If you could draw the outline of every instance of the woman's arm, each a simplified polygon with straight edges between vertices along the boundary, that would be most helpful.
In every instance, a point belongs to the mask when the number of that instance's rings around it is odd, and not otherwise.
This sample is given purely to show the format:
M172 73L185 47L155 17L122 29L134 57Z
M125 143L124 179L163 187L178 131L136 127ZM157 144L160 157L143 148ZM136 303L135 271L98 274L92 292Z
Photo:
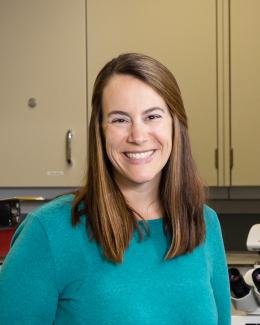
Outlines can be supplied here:
M12 241L12 247L8 255L5 260L0 273L0 324L12 325L19 324L42 324L47 325L53 323L55 316L58 298L58 291L56 287L55 268L48 241L47 235L42 225L36 216L30 215L26 219L17 230Z
M207 244L209 260L209 264L211 275L211 283L214 295L218 313L218 325L231 325L231 306L230 287L228 277L227 263L226 258L221 229L217 215L211 208L207 208L207 216L206 220L207 228Z

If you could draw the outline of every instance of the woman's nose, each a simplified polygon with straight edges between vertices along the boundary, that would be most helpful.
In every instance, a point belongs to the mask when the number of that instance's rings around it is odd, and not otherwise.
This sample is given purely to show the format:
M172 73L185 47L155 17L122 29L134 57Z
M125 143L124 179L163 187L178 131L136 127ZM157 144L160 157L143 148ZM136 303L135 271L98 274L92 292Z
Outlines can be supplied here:
M133 123L130 128L129 131L128 142L137 144L141 144L147 141L147 136L148 136L147 132L146 127L144 124L140 123Z

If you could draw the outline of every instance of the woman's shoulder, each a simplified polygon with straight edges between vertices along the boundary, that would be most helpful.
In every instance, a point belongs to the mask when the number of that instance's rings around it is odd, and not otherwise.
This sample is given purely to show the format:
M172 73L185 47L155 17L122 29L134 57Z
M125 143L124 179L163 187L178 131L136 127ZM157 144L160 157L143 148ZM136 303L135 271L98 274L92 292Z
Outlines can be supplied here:
M213 239L214 238L222 237L221 232L222 234L221 227L218 216L215 210L206 205L204 205L203 210L203 214L206 227L206 237L209 238Z
M203 209L203 213L204 219L206 223L215 223L218 218L216 211L210 207L208 205L204 204Z
M209 206L205 204L203 207L203 213L204 219L206 226L207 231L213 231L220 227L218 216L215 210L210 207Z
M72 226L72 204L74 197L73 193L69 195L64 195L56 198L41 206L28 214L24 221L20 224L15 233L12 240L12 244L24 237L28 237L28 243L30 237L32 242L35 239L47 240L51 248L56 251L60 246L60 242L63 242L64 249L68 248L66 242L69 243L71 242L64 239L74 240L76 242L80 236L78 234L85 232L85 224L82 220L77 226Z
M43 205L33 211L32 212L32 213L35 217L47 219L49 218L53 218L56 216L67 214L71 214L72 203L74 198L74 194L66 194L55 198L48 202L43 204Z
M37 260L48 257L51 269L52 266L58 275L57 278L60 284L62 282L61 277L65 268L68 269L68 262L69 260L69 267L75 271L68 272L77 274L78 270L73 269L74 265L78 265L82 257L82 239L86 232L83 222L75 227L72 224L72 209L73 195L65 195L54 199L31 212L20 225L13 236L12 243L12 247L8 255L8 260L10 260L15 256L26 256L27 259L32 258L37 254Z
M31 227L36 224L38 224L46 230L50 229L65 228L71 228L71 220L72 204L74 196L73 194L66 194L51 200L51 201L45 203L28 214L22 223L18 228L18 233L22 231L22 229L26 228Z

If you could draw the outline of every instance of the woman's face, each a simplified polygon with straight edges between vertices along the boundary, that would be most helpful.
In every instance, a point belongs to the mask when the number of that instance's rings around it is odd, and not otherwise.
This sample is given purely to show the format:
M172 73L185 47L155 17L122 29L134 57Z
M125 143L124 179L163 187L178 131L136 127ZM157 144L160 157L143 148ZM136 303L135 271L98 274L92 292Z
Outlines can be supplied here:
M104 89L102 101L103 115L103 121L102 125L105 138L106 152L114 168L115 176L118 183L130 185L148 183L152 184L159 183L161 172L168 160L172 149L172 120L165 101L149 86L140 80L129 75L121 75L119 74L112 77Z

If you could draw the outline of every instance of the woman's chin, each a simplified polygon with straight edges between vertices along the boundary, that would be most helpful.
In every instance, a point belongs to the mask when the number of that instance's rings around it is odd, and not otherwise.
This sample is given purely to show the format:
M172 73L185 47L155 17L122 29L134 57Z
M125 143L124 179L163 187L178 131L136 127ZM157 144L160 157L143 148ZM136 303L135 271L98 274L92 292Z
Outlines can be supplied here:
M138 186L143 184L147 184L151 183L151 184L155 182L157 183L159 179L158 177L158 173L157 175L138 174L134 175L127 175L127 177L120 176L122 182L127 183ZM123 178L125 179L123 181L122 177Z

